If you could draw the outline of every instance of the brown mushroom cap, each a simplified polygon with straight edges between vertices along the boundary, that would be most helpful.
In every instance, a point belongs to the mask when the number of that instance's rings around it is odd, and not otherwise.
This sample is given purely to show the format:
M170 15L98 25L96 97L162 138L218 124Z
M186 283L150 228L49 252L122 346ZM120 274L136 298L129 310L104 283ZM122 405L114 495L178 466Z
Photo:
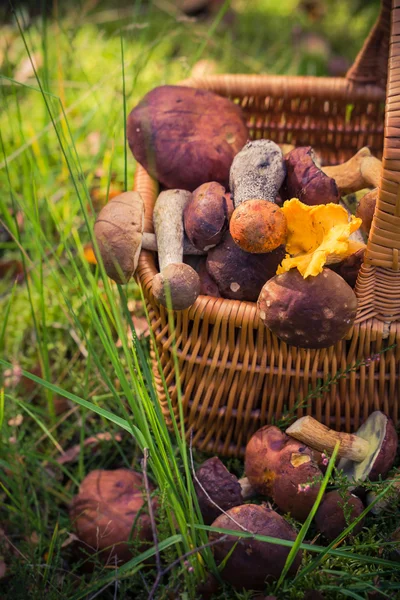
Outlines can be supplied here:
M152 287L153 294L157 301L166 307L171 307L175 310L183 310L189 308L196 300L200 292L200 284L199 277L195 270L187 264L181 263L171 263L153 278Z
M152 533L150 519L145 511L138 515L146 500L142 493L143 481L141 474L125 469L111 470L94 470L85 477L80 486L78 494L74 497L70 506L69 512L73 528L78 537L85 545L86 551L95 553L99 552L101 557L107 562L115 555L119 561L125 562L133 556L128 542L131 538L132 528L135 522L132 537L136 537L143 542L152 540Z
M234 157L248 140L248 132L240 107L229 100L210 91L182 86L164 85L151 90L129 114L127 122L127 135L130 148L135 158L150 174L168 188L177 188L192 191L205 182L216 181L227 187L229 182L229 171Z
M292 269L269 280L263 287L258 300L258 307L260 311L260 318L269 329L283 341L294 346L305 348L322 348L331 346L343 338L352 326L357 312L357 299L354 292L344 279L330 269L324 268L322 272L315 276L304 279L297 269Z
M285 156L285 161L287 173L285 181L281 189L281 194L285 199L297 198L306 205L313 205L333 203L338 203L340 198L339 189L334 179L326 175L314 162L315 156L312 146L295 148Z
M303 444L286 435L276 427L267 425L257 431L247 444L245 456L245 469L246 475L252 486L258 493L271 497L282 512L289 513L298 520L304 520L308 515L316 499L320 486L321 472L317 464L312 450Z
M233 213L230 223L230 232L233 239L238 246L244 251L252 253L269 253L285 243L287 235L287 223L286 218L281 208L274 203L263 200L255 199L251 199L240 204Z
M365 248L360 248L358 251L342 260L340 263L330 264L328 268L332 270L342 277L353 289L355 287L359 271L363 263L365 251Z
M361 228L363 232L367 235L369 235L375 210L378 194L378 188L375 188L363 196L360 200L356 210L356 216L362 219L362 223Z
M193 193L185 207L183 216L184 220L184 227L188 237L191 242L197 249L206 251L218 244L222 239L224 233L228 227L228 206L224 188L221 184L214 182L210 182L199 186Z
M232 299L248 301L256 301L264 283L275 274L278 266L285 256L285 250L283 245L270 253L262 254L251 254L242 250L233 240L228 230L221 243L209 251L206 264L208 272L217 285L222 297Z
M238 589L263 589L266 582L276 580L280 575L286 561L290 548L275 544L267 543L248 538L240 538L228 535L226 539L220 543L213 546L213 550L217 564L221 564L229 553L229 557L221 573L221 577ZM240 525L252 533L293 541L296 539L296 531L281 516L271 509L259 505L248 504L235 507L227 511L229 516L222 514L214 522L212 526L237 531L241 531ZM300 565L303 552L299 551L288 573L294 576ZM210 540L213 541L221 538L223 534L210 531ZM234 518L233 522L229 517Z
M94 232L107 275L116 282L122 284L127 283L136 269L141 248L144 225L144 204L139 192L124 192L111 200L101 209L94 226Z
M348 492L343 496L337 491L333 491L325 494L318 508L315 518L315 522L318 529L329 542L337 538L347 527L354 520L361 515L364 509L362 501L356 496ZM363 527L364 519L352 529L352 534L355 535L359 533ZM346 521L346 514L349 513L349 522Z
M370 447L367 457L362 462L357 462L343 457L338 464L338 469L343 470L344 475L350 480L361 482L368 478L372 481L376 481L381 477L384 479L392 467L397 453L398 441L398 436L393 423L389 417L380 411L374 411L361 426L356 432L356 436L365 440L369 443Z
M217 284L215 282L209 274L206 267L206 258L201 256L201 259L198 263L196 270L199 276L200 282L200 294L209 296L214 297L221 297Z
M214 457L205 461L196 472L197 479L210 497L222 510L226 511L235 506L243 505L243 500L241 486L236 477L230 473L218 457ZM209 525L222 513L209 499L200 486L195 480L195 486L200 508L203 518L205 524Z

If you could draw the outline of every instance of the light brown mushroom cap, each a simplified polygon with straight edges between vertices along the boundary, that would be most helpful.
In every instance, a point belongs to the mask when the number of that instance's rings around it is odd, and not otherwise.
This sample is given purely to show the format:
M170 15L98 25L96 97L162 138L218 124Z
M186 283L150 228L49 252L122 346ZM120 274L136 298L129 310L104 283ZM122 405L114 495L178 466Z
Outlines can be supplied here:
M122 284L127 283L134 273L137 266L141 248L144 225L144 204L142 198L138 192L131 191L120 194L107 203L100 212L94 226L94 232L99 250L107 275L116 282Z
M200 284L199 277L195 270L187 264L181 263L171 263L153 278L152 291L156 300L164 306L177 310L183 310L189 308L196 300L200 292Z

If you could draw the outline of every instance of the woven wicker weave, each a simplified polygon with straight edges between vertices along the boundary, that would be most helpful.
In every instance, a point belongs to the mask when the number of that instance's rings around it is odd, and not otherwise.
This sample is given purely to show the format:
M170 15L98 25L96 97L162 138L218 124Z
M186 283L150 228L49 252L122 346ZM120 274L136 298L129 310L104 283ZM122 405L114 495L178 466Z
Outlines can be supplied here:
M187 427L193 429L195 446L222 455L242 455L248 438L261 426L280 416L285 406L291 408L322 380L335 376L339 370L351 370L346 376L336 379L320 397L311 398L307 408L298 408L298 415L311 414L322 422L336 428L352 431L375 409L383 410L397 422L400 417L400 143L400 0L384 0L379 19L346 78L222 75L187 81L186 85L208 89L232 99L242 106L252 138L269 138L281 143L312 146L320 153L325 165L345 161L363 146L368 145L375 156L384 158L378 201L365 259L356 286L359 308L355 325L345 340L328 349L304 350L286 345L269 332L259 320L255 303L200 296L189 310L175 313L175 344L179 362L183 413ZM154 254L143 250L139 260L138 279L143 288L159 355L174 409L178 417L178 402L172 353L173 339L166 310L155 302L151 292L152 279L157 272ZM152 231L152 211L159 187L139 165L134 186L143 196L146 207L146 231ZM167 421L169 413L156 362L153 357L160 401ZM378 360L366 360L378 354Z

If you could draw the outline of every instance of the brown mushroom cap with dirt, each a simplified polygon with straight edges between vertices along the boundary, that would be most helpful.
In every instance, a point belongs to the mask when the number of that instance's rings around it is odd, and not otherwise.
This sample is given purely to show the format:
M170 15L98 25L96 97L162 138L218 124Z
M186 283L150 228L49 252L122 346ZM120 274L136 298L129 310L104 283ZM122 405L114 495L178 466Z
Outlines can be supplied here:
M336 442L340 442L338 455L341 459L338 464L338 468L350 481L363 482L368 478L372 481L376 481L380 477L385 478L392 467L396 457L398 444L398 436L392 420L380 411L374 411L364 422L355 434L334 431L310 416L303 417L295 422L286 430L287 434L317 450L330 452L334 449Z
M331 346L343 338L352 327L357 311L357 299L351 287L337 274L329 269L324 268L318 275L304 278L296 268L275 276L265 283L258 298L258 306L260 317L268 329L284 342L297 347L317 349Z
M209 91L182 86L164 85L151 90L129 114L127 122L127 136L130 148L134 157L150 174L167 188L177 188L192 191L204 183L215 181L227 187L229 183L229 171L234 157L245 144L248 138L248 132L240 107L228 99Z
M291 515L301 521L306 519L316 499L322 478L322 473L318 466L315 455L311 449L282 432L279 428L267 425L258 430L251 438L246 446L245 459L245 473L251 485L259 494L272 498L280 510Z
M207 270L210 276L216 283L222 297L230 299L255 302L266 280L274 276L278 267L285 255L285 250L282 246L269 253L261 254L251 254L244 251L236 245L228 230L220 244L208 252L206 264Z
M360 498L349 492L341 493L337 491L332 491L325 494L318 508L315 518L315 523L320 533L330 542L337 538L352 522L362 514L364 506ZM358 534L362 529L364 522L364 518L360 522L355 525L352 531L352 535Z
M113 562L113 557L119 562L125 562L132 558L132 545L128 542L132 539L139 540L139 546L143 552L147 546L145 542L152 542L152 532L150 518L144 509L147 501L142 491L143 487L143 478L141 474L127 469L118 469L113 471L103 470L93 470L84 479L80 485L78 494L73 498L69 510L73 530L84 545L86 551L95 554L99 553L99 557L106 563ZM156 502L153 498L152 503L156 509Z
M221 577L239 590L246 589L260 590L264 588L266 583L276 580L280 575L285 564L290 548L277 544L263 542L248 538L244 538L228 535L224 538L224 534L216 532L210 532L209 537L211 542L222 540L212 546L217 565L227 561L221 572ZM239 532L244 530L256 534L292 541L296 539L297 534L293 527L281 516L271 509L258 505L247 504L231 508L226 514L221 514L211 526ZM289 575L295 575L300 565L303 553L299 550L289 570Z

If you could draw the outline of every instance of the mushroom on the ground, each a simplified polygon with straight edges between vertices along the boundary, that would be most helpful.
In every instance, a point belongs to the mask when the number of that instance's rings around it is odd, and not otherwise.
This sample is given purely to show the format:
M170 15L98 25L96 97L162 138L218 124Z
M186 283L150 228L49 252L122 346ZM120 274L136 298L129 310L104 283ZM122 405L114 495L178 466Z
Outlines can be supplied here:
M283 245L270 253L262 254L251 254L244 251L236 245L228 230L221 243L209 251L206 264L208 272L217 285L221 296L225 298L246 301L255 302L263 286L267 280L275 275L278 266L284 257L285 251Z
M210 541L222 540L221 542L212 546L217 565L226 562L221 572L221 577L238 589L263 589L266 583L276 580L280 575L285 564L290 548L277 544L268 543L249 538L243 538L210 531ZM225 514L220 515L213 523L213 527L226 529L241 532L242 528L251 533L292 541L296 540L296 531L276 512L263 506L251 504L233 507ZM289 571L289 575L294 575L300 566L302 555L300 550L295 557Z
M199 276L193 268L183 262L183 242L184 238L183 213L185 207L191 196L190 192L175 189L161 192L157 199L153 213L153 221L158 247L158 257L160 272L153 278L152 291L156 300L166 307L170 306L175 310L184 310L194 303L200 292L200 285Z
M139 193L130 191L118 195L108 202L101 210L94 226L94 233L107 275L118 283L127 283L136 270L141 249L158 251L157 240L154 234L144 232L144 203ZM199 255L205 254L195 248L184 237L183 244L183 254Z
M235 209L230 222L230 232L233 239L238 246L243 250L250 253L269 253L285 243L287 234L287 224L285 215L281 208L274 202L268 202L258 199L252 199L242 203Z
M251 485L256 492L272 498L279 508L286 513L289 512L296 519L303 520L307 517L316 499L319 490L322 473L316 461L316 457L311 449L285 434L276 427L267 425L261 428L253 435L246 446L245 459L245 473Z
M230 170L230 189L236 209L243 201L255 199L261 199L274 202L277 195L282 184L286 173L282 152L278 145L271 140L261 139L259 140L249 141L235 157Z
M185 231L193 246L202 251L206 251L220 243L224 234L228 227L229 219L228 199L226 195L225 188L220 184L216 182L209 182L198 187L192 194L185 207L183 215Z
M333 203L338 203L341 196L368 187L374 187L378 186L381 166L381 162L372 155L368 148L362 148L348 161L340 165L320 167L316 164L316 158L312 146L295 148L285 156L287 175L281 192L285 199L296 198L309 205L315 205Z
M205 523L209 525L221 514L221 510L226 511L233 507L243 504L244 500L252 495L248 484L247 479L239 480L231 473L227 469L218 457L212 457L204 462L196 472L195 487L201 512Z
M343 495L337 491L332 491L324 495L324 496L318 508L315 518L316 525L321 534L330 542L337 538L352 522L362 514L364 506L361 500L353 494L347 492ZM361 530L364 523L364 518L352 529L352 535L358 534Z
M106 562L115 557L119 562L125 562L132 557L132 548L128 541L133 538L140 541L141 549L145 549L144 543L152 541L152 533L150 517L143 509L146 505L146 498L142 492L143 484L142 474L126 469L118 469L113 471L103 470L95 470L90 472L81 483L78 494L73 498L69 511L70 517L74 531L87 550L100 556ZM156 508L156 501L152 500L153 508Z
M216 181L227 187L229 182L229 171L234 157L245 144L248 138L248 132L240 106L236 105L230 100L210 91L182 86L164 85L151 90L129 114L127 122L127 135L130 148L134 157L150 174L167 188L177 188L193 191L202 184L211 181Z
M268 329L283 341L296 347L317 349L331 346L343 338L352 327L357 311L357 299L353 290L339 275L329 269L323 269L322 273L304 279L297 269L293 269L275 276L265 283L258 298L258 306L260 317Z
M394 462L397 453L398 437L393 423L390 418L380 411L375 411L368 417L355 434L349 434L345 432L338 432L328 428L310 416L300 418L287 429L286 433L311 447L321 451L332 451L337 441L341 443L337 454L341 459L338 464L338 469L343 471L344 475L351 481L362 482L368 478L373 481L386 477Z

